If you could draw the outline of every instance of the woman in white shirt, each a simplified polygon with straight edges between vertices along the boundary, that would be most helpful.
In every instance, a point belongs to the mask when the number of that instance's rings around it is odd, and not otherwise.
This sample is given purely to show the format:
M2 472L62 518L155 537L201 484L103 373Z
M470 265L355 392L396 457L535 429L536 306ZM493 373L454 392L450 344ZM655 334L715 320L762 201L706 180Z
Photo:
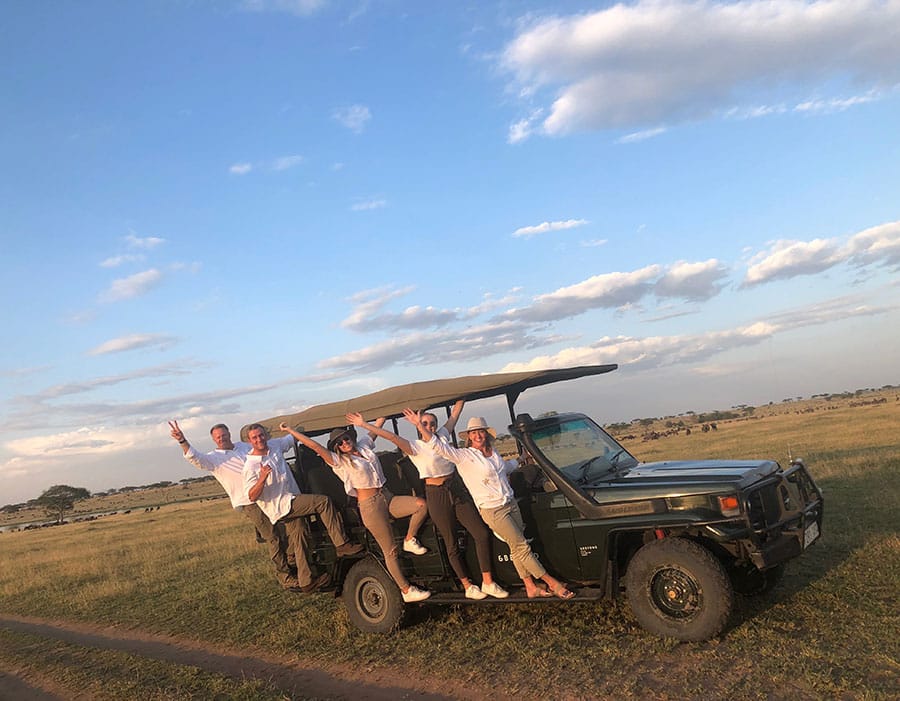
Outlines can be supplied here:
M437 438L421 420L421 413L406 409L404 416L418 428L421 435L435 453L455 463L458 471L472 496L483 519L495 534L508 544L512 561L525 586L528 598L555 595L562 599L571 599L574 595L565 584L548 574L531 549L524 535L524 523L507 476L520 465L514 460L506 461L493 449L492 440L497 435L482 417L470 417L466 431L459 431L460 437L465 439L467 447L457 448ZM548 591L539 586L534 579L540 579L548 586Z
M408 581L400 566L390 518L411 517L404 545L404 551L423 555L427 550L418 542L416 535L427 517L426 503L422 498L407 496L393 496L384 486L386 481L371 438L365 437L358 440L352 426L335 429L331 432L326 448L304 434L294 430L283 423L278 427L292 436L298 441L318 454L343 481L347 494L357 498L360 515L364 525L376 540L384 555L386 568L400 589L404 602L411 603L427 599L432 592L419 589Z

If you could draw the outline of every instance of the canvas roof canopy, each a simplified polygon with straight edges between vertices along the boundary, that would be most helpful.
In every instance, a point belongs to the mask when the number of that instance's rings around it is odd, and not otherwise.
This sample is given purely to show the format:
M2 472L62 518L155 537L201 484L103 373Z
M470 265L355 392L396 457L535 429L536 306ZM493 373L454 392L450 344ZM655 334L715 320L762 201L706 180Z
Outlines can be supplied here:
M314 406L298 413L277 416L259 421L273 436L281 435L278 426L283 422L296 429L309 435L318 435L347 424L345 414L359 411L367 421L382 417L389 419L401 416L405 408L424 409L451 405L458 400L472 401L505 394L512 403L524 389L587 376L601 374L616 370L617 364L606 364L557 369L469 376L418 382L393 387L347 400ZM247 440L247 425L240 430L242 439Z

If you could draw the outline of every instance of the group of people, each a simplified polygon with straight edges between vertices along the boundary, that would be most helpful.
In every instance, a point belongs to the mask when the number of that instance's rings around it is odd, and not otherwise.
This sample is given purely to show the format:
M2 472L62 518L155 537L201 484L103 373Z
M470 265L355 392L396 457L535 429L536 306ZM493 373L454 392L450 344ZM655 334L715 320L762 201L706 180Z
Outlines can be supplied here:
M468 599L480 600L488 597L505 598L510 594L492 579L491 532L508 544L512 561L529 598L555 596L568 600L575 595L564 583L551 576L537 559L524 535L524 524L507 475L520 466L517 460L504 460L492 445L497 433L480 417L472 417L459 435L466 447L454 447L450 440L465 403L458 401L441 429L434 413L404 410L405 418L416 427L419 438L410 441L383 428L384 419L368 422L358 413L347 414L348 426L332 430L325 446L283 423L278 427L288 435L273 439L260 423L248 427L248 443L232 443L227 427L219 423L210 430L217 449L203 454L192 447L175 421L170 422L172 436L182 447L185 459L200 468L211 471L229 495L233 506L244 511L268 545L281 586L309 594L330 583L327 572L313 579L306 557L305 515L318 514L341 557L360 553L362 545L349 543L341 517L327 496L301 493L283 455L294 446L294 439L316 453L342 481L347 495L356 498L362 523L382 549L387 569L407 603L425 600L432 594L410 583L402 571L390 518L410 517L402 549L417 556L427 552L416 536L429 515L445 543L448 560ZM378 436L390 441L412 460L425 484L425 498L392 495L386 488L386 480L373 442ZM460 524L472 535L481 572L480 586L470 576L460 554L455 532ZM292 569L289 554L296 562Z

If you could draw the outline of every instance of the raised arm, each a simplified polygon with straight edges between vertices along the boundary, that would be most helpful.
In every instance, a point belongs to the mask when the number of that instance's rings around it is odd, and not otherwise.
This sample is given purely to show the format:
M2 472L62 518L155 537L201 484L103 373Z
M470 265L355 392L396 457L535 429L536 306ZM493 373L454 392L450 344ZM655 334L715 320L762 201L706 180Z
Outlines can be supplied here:
M429 446L434 453L458 465L463 461L472 458L468 450L454 447L447 441L439 439L434 439L434 436L421 421L421 416L422 412L415 412L410 409L404 409L404 415L408 421L418 428L422 438Z
M191 447L189 443L178 425L177 420L168 421L168 424L171 430L170 434L181 446L185 455L187 454Z
M408 408L403 410L404 416L418 431L421 436L423 441L427 442L430 441L433 435L427 428L422 425L421 421L422 411L414 411Z
M330 466L334 466L333 455L328 449L304 434L289 427L286 423L282 422L279 426L279 429L286 432L292 436L303 445L312 450Z
M383 428L384 418L380 418L371 424L365 421L360 413L348 413L346 416L347 421L357 427L366 430L372 436L376 436L384 438L393 443L406 455L412 455L414 452L410 444L406 439Z
M451 411L450 415L444 426L449 433L453 433L461 414L465 401L463 400L458 400L454 405Z

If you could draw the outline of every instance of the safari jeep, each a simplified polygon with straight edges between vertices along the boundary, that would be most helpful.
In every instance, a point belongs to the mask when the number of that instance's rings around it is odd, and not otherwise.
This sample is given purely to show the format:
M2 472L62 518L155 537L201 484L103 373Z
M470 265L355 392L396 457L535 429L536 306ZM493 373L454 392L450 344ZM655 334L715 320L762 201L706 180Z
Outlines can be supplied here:
M511 418L509 430L530 465L510 475L532 547L550 573L568 583L581 602L625 595L639 623L653 633L687 641L705 640L722 632L732 609L734 592L753 596L776 585L787 561L802 554L822 534L823 496L801 460L783 468L773 460L717 460L641 463L590 418L577 412L537 418L514 412L515 400L527 388L610 372L615 364L553 370L465 377L404 385L261 422L275 435L281 420L314 437L346 424L345 413L357 410L370 420L384 415L396 429L404 407L449 409L458 398L470 401L505 394ZM331 469L312 452L298 445L293 468L303 491L328 494L342 511L350 532L367 547L361 557L338 559L321 523L310 521L310 568L332 574L331 592L342 597L352 622L364 631L388 633L401 623L407 606L384 566L382 552L362 526L358 513ZM418 536L430 553L413 558L398 548L407 578L434 593L420 605L465 604L479 605L527 604L543 606L554 599L527 599L504 542L493 538L495 579L512 592L510 598L473 602L465 597L450 567L438 531L429 520ZM409 459L394 451L379 454L391 493L423 495L422 485ZM462 528L457 535L471 573L479 572L474 547ZM406 522L394 526L398 544L405 533Z

